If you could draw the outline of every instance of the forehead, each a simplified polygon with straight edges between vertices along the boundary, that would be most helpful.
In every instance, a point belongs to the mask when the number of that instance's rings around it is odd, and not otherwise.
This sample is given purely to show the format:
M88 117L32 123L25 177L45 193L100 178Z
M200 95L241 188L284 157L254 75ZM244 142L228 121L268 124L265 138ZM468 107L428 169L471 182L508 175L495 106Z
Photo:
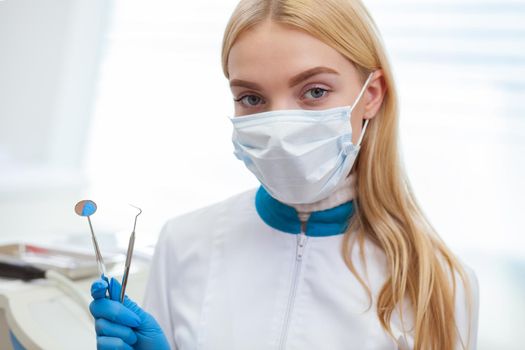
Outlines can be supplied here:
M349 68L352 64L335 49L306 32L288 25L281 24L271 21L265 21L242 33L231 48L228 59L228 68L230 79L248 79L254 77L272 79L277 76L289 76L316 66L326 66L341 71Z

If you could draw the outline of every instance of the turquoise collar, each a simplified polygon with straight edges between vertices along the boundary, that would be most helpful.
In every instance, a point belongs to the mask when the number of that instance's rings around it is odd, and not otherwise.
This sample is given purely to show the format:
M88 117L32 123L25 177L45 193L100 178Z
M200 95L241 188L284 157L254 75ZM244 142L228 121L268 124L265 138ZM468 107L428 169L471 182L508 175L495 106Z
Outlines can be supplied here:
M273 198L261 185L256 194L255 201L256 209L259 215L264 222L275 229L289 233L296 234L301 233L301 224L296 209ZM353 202L349 201L336 207L325 210L312 212L306 224L306 230L305 234L308 236L329 236L343 234L348 227L349 221L354 212Z

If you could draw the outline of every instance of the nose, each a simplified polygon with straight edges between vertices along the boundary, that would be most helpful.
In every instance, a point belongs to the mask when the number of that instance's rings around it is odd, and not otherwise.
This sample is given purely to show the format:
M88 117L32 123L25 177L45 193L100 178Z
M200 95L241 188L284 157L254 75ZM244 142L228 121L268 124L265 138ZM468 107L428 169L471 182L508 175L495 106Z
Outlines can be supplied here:
M281 110L296 109L300 109L299 105L295 99L291 98L281 97L283 98L278 98L272 99L271 103L269 103L268 107L268 111Z

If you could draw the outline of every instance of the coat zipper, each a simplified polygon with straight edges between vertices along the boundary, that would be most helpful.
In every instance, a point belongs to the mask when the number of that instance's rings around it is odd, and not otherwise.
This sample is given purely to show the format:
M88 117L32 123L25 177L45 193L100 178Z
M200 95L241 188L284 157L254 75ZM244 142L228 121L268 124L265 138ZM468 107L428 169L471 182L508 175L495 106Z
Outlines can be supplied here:
M287 338L290 319L294 303L298 281L301 269L303 255L308 238L305 233L304 224L302 226L301 233L297 235L297 241L295 257L296 257L295 261L294 270L292 278L292 284L289 296L287 308L286 310L283 328L279 345L279 350L284 350L285 348Z

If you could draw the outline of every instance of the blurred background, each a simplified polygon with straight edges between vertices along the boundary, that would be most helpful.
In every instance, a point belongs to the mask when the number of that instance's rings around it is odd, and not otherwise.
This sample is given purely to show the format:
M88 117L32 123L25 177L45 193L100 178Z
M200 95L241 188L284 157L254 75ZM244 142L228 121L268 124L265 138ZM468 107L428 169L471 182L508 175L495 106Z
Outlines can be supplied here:
M151 248L165 220L256 186L256 180L232 154L231 125L226 117L233 114L232 97L220 66L220 50L223 30L237 0L148 1L126 0L0 0L0 242L39 241L91 245L86 223L75 215L72 208L79 199L90 198L100 207L92 221L105 249L122 244L120 237L131 230L134 210L127 204L139 205L144 211L137 228L138 244L145 249ZM477 273L481 290L479 349L523 349L525 336L525 231L521 222L525 189L525 6L524 0L364 0L382 33L391 60L400 96L401 136L404 162L420 204L445 241Z

